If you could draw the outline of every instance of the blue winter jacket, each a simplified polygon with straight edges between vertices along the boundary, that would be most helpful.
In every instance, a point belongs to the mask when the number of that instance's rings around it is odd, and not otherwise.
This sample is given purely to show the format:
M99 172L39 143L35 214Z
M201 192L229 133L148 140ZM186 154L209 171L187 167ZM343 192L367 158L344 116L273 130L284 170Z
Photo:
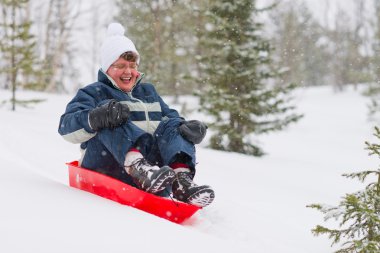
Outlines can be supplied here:
M107 76L103 71L99 70L98 75L98 81L80 89L72 100L68 104L65 112L60 119L59 132L65 140L74 143L82 143L82 148L86 147L86 142L97 134L91 129L88 118L89 111L107 102L111 99L115 99L128 105L131 113L129 117L132 122L144 131L149 133L153 133L161 121L166 118L171 118L180 117L177 111L169 107L158 94L152 84L141 82L143 74L135 86L132 91L127 93L120 90Z

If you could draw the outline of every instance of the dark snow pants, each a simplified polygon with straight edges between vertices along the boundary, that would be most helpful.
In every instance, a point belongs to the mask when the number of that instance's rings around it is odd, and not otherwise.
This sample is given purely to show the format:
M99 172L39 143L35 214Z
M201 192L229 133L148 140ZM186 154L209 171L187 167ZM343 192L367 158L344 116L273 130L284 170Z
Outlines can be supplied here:
M155 132L152 134L147 133L129 121L122 126L112 130L108 129L104 129L100 131L91 139L87 143L82 161L81 166L113 177L123 181L129 184L134 185L131 178L126 172L124 168L124 162L126 154L130 149L138 146L143 156L152 163L156 164L160 167L164 165L169 165L179 156L188 158L181 162L187 164L195 174L195 148L193 144L182 137L177 130L182 120L179 118L165 119L160 123Z

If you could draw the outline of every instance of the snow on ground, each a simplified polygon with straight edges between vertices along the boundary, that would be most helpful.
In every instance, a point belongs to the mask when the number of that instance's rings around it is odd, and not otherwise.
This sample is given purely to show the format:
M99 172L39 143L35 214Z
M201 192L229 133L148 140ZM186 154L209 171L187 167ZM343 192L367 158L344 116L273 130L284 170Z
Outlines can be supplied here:
M362 185L354 181L343 178L340 174L377 167L377 161L367 156L363 141L372 140L373 123L367 121L367 99L361 96L360 92L350 89L343 93L335 93L328 86L297 91L298 111L305 114L304 118L284 131L260 137L261 144L269 154L261 158L210 150L201 145L197 150L199 164L196 182L212 185L216 192L215 203L200 211L181 226L132 208L68 187L67 162L79 158L79 147L64 141L57 132L59 118L71 96L26 92L18 92L19 98L45 98L46 102L37 105L34 109L19 108L14 113L6 106L0 107L0 160L1 164L0 175L0 252L14 253L31 252L82 252L234 252L270 252L313 253L332 252L329 239L322 237L314 237L310 231L316 224L324 224L322 214L305 206L312 203L324 203L336 205L343 194L361 189ZM0 101L11 97L9 92L0 90Z

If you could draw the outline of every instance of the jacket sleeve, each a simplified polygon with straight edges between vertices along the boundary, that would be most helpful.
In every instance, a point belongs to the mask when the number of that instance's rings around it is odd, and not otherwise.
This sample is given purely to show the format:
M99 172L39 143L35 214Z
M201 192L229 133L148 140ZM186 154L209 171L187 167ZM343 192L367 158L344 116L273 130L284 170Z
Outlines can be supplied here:
M59 125L58 130L59 134L63 136L64 139L72 143L82 143L89 140L96 135L95 131L90 128L88 117L89 111L97 106L95 98L87 91L84 89L80 89L76 95L68 104L66 108L65 113L61 116Z

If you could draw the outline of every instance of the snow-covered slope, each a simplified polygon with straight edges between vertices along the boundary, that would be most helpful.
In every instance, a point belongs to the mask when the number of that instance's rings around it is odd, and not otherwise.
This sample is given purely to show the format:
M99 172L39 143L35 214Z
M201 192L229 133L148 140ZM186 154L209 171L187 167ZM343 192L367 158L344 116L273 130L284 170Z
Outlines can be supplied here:
M11 112L6 106L0 107L0 200L0 252L14 253L31 252L92 252L271 252L312 253L331 252L330 241L322 237L313 237L310 231L313 226L323 223L322 215L314 210L306 208L307 204L318 202L336 204L344 193L360 189L360 184L341 177L342 173L375 167L377 160L368 158L363 141L372 139L373 124L367 121L366 99L354 90L336 94L328 87L298 90L297 98L298 110L306 115L299 123L291 126L285 131L260 137L261 144L269 154L262 159L238 154L220 152L198 147L198 167L197 182L212 185L216 192L215 203L200 211L182 226L167 221L126 206L68 187L67 167L64 163L77 159L79 155L79 147L64 141L57 133L59 118L71 97L39 93L19 92L19 98L47 98L46 102L39 104L33 109L18 108L16 112ZM11 98L9 92L0 90L0 100Z

